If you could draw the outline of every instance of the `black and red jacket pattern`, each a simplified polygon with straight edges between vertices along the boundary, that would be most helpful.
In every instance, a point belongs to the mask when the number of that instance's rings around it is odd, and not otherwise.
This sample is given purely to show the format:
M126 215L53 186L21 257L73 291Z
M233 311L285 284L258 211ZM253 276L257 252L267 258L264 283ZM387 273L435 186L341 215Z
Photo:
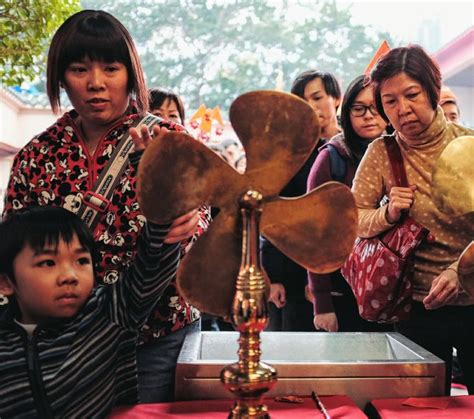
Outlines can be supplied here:
M94 191L93 187L96 180L112 155L114 149L124 135L128 135L128 129L139 116L132 105L129 112L120 120L100 139L93 155L90 154L75 122L77 114L74 110L66 113L45 131L35 137L19 151L14 160L6 193L4 216L13 210L32 205L53 205L63 207L73 212L78 212L82 198L87 191ZM108 207L100 216L93 233L99 247L101 258L97 271L98 278L105 284L114 284L119 277L119 273L130 263L136 250L137 239L145 221L137 200L136 189L137 165L129 163L118 184ZM142 332L141 340L144 341L166 335L183 327L199 317L199 311L187 303L177 290L174 278L156 307ZM206 206L200 209L201 220L193 241L208 228L210 220L210 211ZM183 131L183 127L172 122L162 120L159 125L175 131ZM181 246L183 250L190 247L188 241Z

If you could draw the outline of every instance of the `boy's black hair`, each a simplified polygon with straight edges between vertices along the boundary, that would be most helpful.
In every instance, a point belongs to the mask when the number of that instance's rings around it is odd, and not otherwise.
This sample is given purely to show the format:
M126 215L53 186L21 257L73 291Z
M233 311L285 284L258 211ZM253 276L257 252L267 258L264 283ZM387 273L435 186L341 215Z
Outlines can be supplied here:
M15 258L27 244L34 250L42 250L47 245L57 246L60 240L70 243L76 234L80 244L90 251L94 267L99 260L99 254L91 232L78 216L69 211L59 207L45 206L33 206L10 213L6 219L0 225L0 274L6 274L14 283L13 262Z

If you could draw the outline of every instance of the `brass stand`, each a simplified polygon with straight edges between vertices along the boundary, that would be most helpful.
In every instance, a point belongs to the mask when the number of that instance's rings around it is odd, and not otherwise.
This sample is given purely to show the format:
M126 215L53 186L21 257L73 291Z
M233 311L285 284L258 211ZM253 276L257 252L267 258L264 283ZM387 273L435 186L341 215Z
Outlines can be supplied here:
M240 332L239 345L239 361L224 368L221 373L221 380L226 388L238 396L228 418L269 418L268 409L262 402L263 394L271 389L277 381L277 373L274 368L260 361L260 333L265 327L268 320L266 300L267 300L265 275L260 262L259 241L259 221L262 210L262 195L256 191L248 191L240 200L243 233L242 250L242 259L236 286L236 292L233 300L231 316L234 328Z
M266 303L269 283L261 266L259 256L259 230L286 256L305 268L319 274L332 272L340 268L352 249L357 230L357 211L350 188L337 182L329 182L298 198L287 199L279 196L280 192L306 161L320 138L320 129L317 115L307 102L294 95L272 91L258 91L243 94L233 102L230 111L230 121L245 150L248 165L245 173L241 175L203 144L182 132L168 132L162 141L151 141L141 159L138 172L137 191L140 207L147 219L159 223L166 223L204 204L220 208L219 216L193 246L181 263L177 275L177 285L184 298L202 311L217 316L231 316L235 329L240 332L239 361L221 371L221 380L237 399L230 417L268 417L267 409L262 403L262 395L276 383L276 370L260 362L260 334L267 322ZM242 234L236 234L236 229L241 221ZM243 236L242 250L238 248Z

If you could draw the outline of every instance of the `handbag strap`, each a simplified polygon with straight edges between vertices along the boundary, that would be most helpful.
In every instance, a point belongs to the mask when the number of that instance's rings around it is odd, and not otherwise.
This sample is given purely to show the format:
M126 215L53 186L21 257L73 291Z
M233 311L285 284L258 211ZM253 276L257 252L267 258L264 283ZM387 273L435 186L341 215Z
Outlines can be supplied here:
M115 148L107 164L104 168L94 184L93 191L87 191L84 195L82 199L81 205L77 213L82 220L87 224L91 231L93 232L97 223L99 214L105 212L109 205L115 189L120 179L128 164L128 155L135 149L131 135L124 135ZM136 127L142 125L147 125L149 129L161 119L148 112L142 119L136 119L134 123L129 127Z
M390 162L392 170L395 180L397 186L405 187L409 186L401 152L400 148L395 138L392 134L388 136L384 136L385 144Z

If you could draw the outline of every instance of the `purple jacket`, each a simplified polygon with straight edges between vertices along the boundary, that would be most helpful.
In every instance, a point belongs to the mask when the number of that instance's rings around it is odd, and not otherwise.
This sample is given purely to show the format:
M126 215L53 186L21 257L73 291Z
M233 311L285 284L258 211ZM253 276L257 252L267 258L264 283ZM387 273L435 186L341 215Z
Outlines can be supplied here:
M338 271L327 274L317 274L308 272L308 282L310 290L315 298L313 303L314 307L314 314L318 314L334 312L334 308L330 292L335 291L343 293L352 292ZM319 149L319 153L310 171L307 183L307 190L309 191L329 181L334 180L331 174L331 162L329 149L326 143ZM343 134L341 133L334 136L329 142L336 148L340 155L345 160L346 172L342 183L350 187L354 178L358 163L351 155L348 148L345 144Z

